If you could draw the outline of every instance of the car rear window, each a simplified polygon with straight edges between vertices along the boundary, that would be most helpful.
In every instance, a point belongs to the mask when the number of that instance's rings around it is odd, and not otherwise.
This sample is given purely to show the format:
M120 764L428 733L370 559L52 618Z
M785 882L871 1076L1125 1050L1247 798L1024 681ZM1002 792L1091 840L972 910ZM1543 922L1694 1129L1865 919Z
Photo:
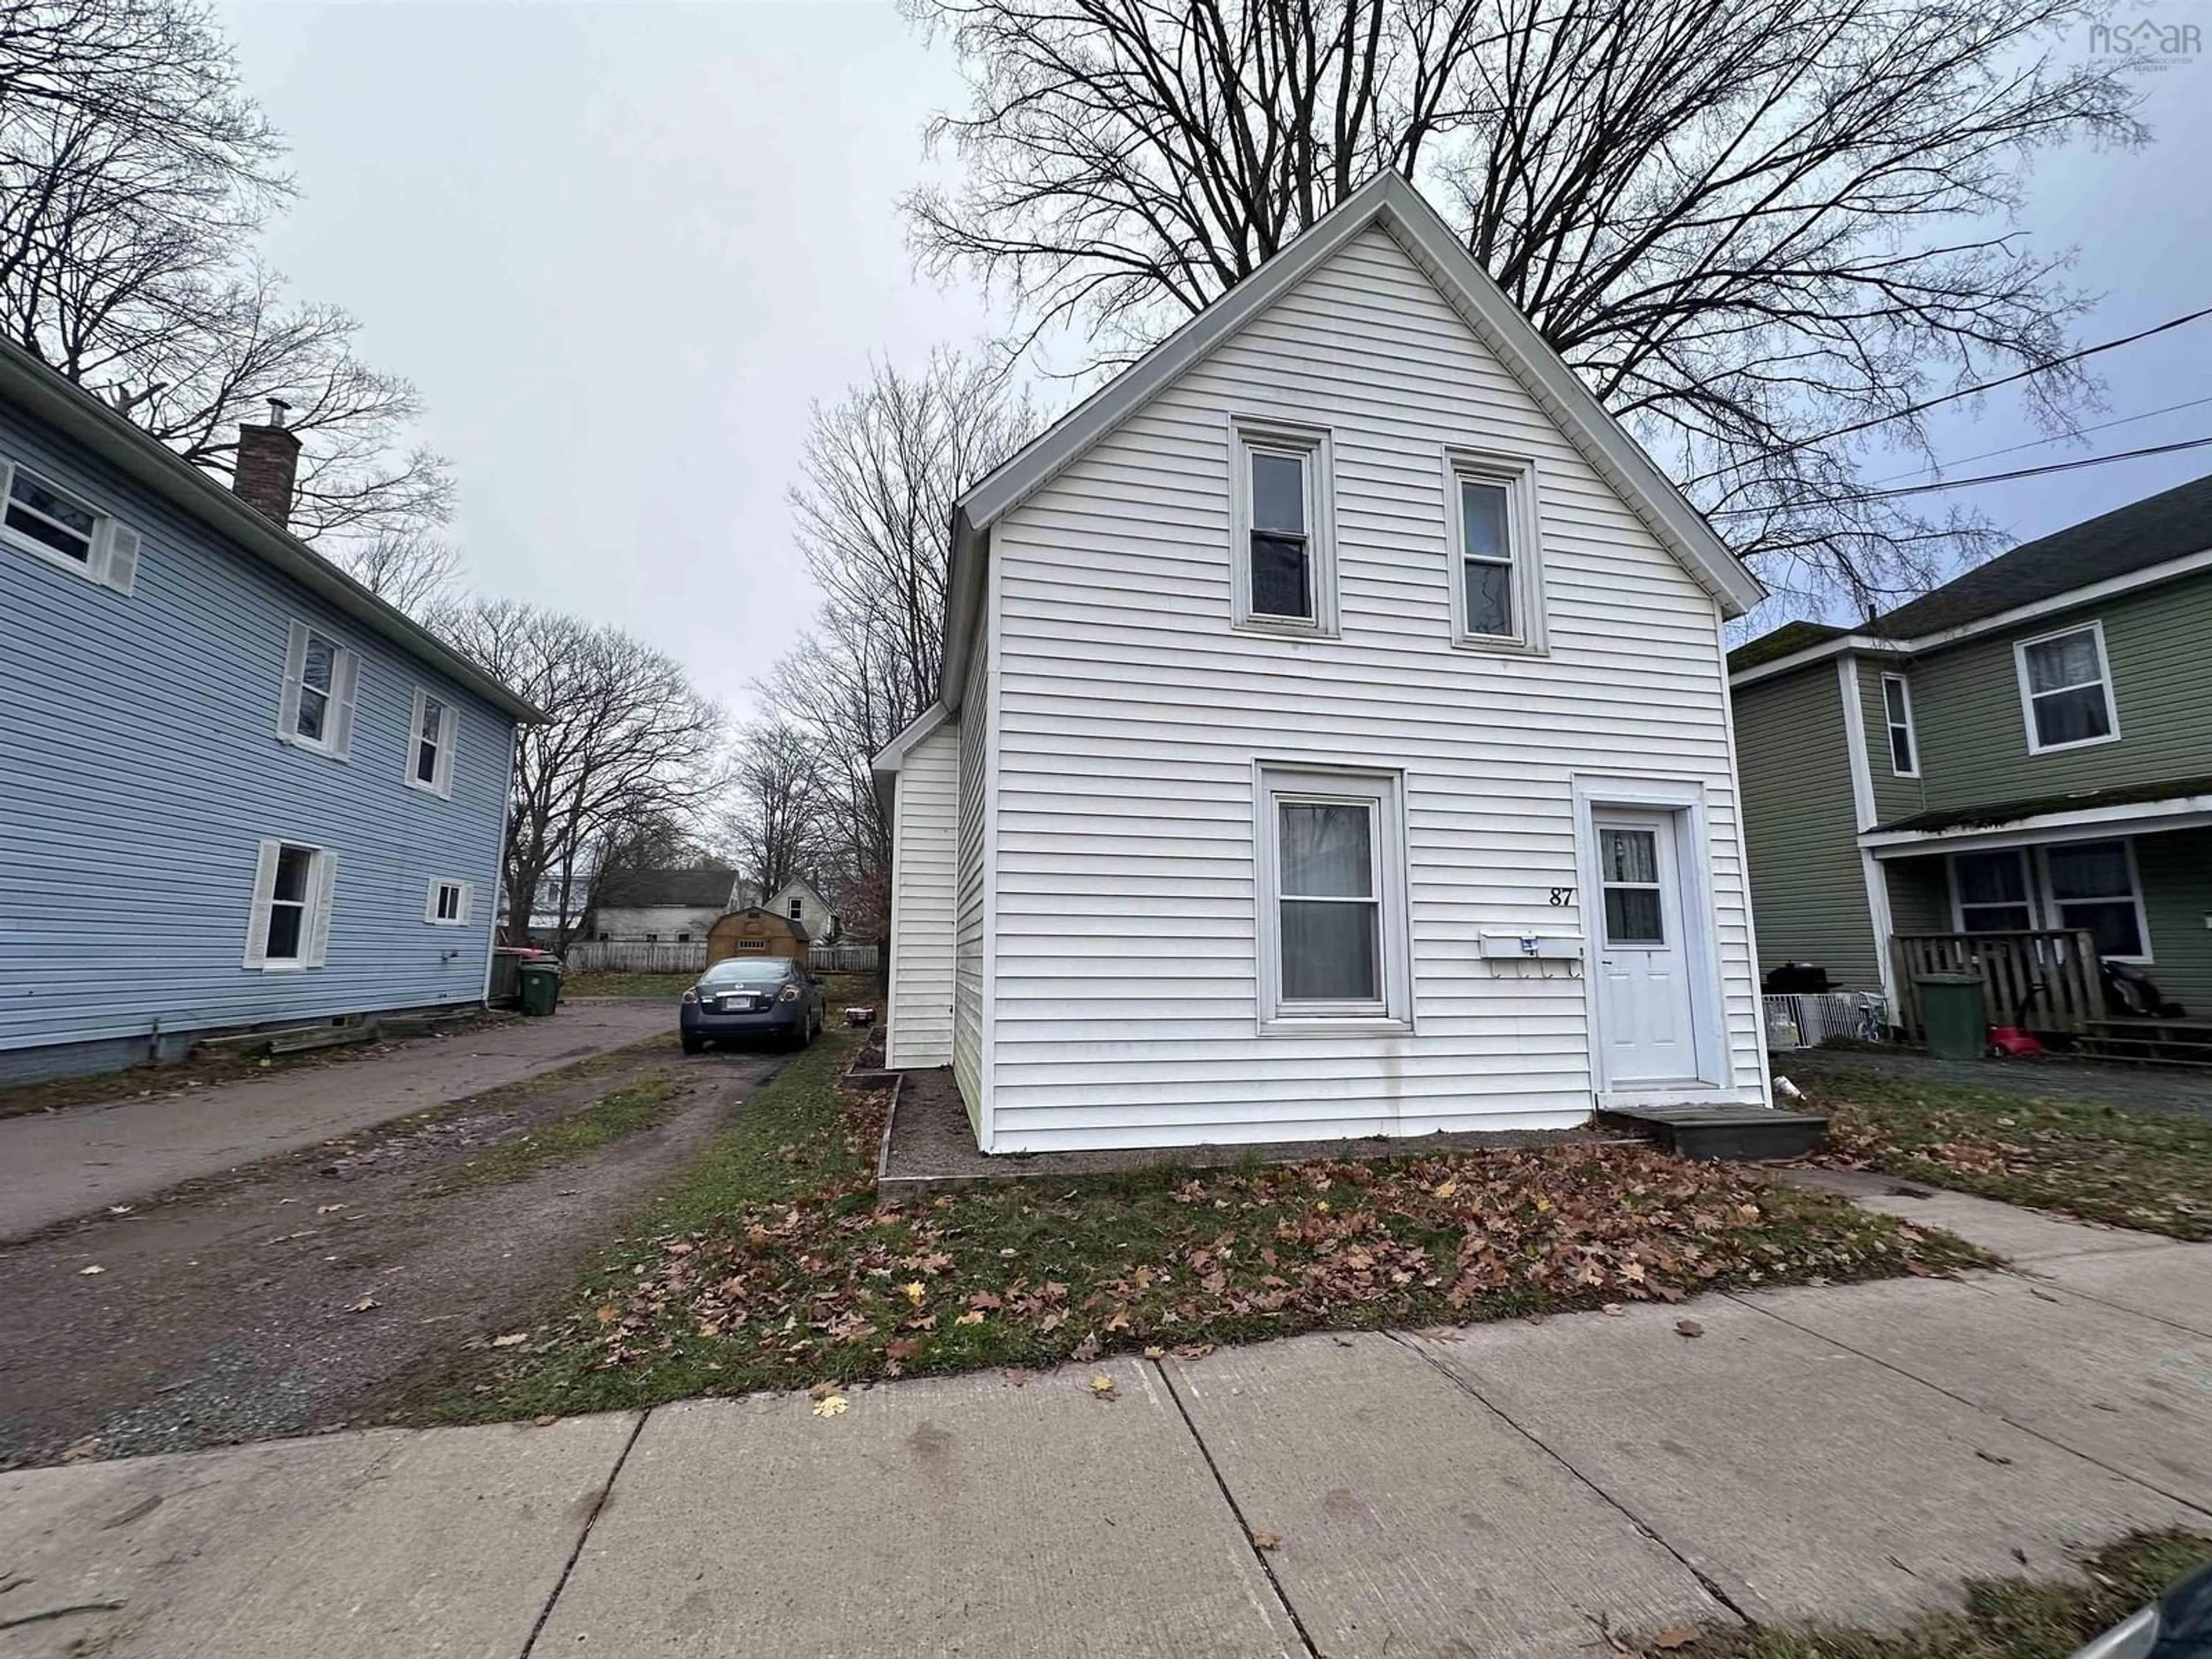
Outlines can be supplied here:
M773 984L781 981L789 973L789 963L781 960L746 960L732 958L712 965L701 982L717 985L742 984Z

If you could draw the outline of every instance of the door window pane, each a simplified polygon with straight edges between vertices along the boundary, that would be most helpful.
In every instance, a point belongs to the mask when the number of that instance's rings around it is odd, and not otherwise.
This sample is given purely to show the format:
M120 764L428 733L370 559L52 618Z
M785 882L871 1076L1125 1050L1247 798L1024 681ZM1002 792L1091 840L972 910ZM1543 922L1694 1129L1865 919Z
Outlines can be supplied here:
M1664 945L1665 937L1660 891L1656 888L1608 886L1604 894L1607 941L1613 945L1641 944Z
M1607 829L1601 831L1601 854L1604 881L1654 884L1657 881L1656 835L1650 830Z

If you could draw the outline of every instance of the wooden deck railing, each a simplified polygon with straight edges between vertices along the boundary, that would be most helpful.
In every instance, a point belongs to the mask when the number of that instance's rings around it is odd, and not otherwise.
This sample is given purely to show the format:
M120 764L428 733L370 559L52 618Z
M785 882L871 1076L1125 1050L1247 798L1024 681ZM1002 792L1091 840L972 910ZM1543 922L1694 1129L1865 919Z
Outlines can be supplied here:
M2098 956L2092 933L2075 929L1976 933L1896 934L1890 941L1900 1000L1899 1021L1916 1040L1923 1034L1917 975L1934 972L1978 973L1985 985L1988 1018L1993 1025L2011 1025L2017 1015L2024 1027L2037 1033L2076 1035L2104 1012Z

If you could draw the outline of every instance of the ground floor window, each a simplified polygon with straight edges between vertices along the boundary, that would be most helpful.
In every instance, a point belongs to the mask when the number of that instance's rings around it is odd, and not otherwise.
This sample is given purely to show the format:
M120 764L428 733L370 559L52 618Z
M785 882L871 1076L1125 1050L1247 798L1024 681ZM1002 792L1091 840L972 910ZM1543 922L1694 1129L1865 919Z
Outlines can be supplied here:
M2151 956L2142 892L2130 842L2125 838L1955 854L1951 860L1958 929L1966 933L2027 931L2040 927L2087 930L2094 935L2100 956L2148 962Z
M1260 878L1261 1004L1262 1022L1405 1021L1410 1012L1400 783L1386 775L1319 774L1266 769L1262 773L1255 848Z
M325 963L334 890L337 856L331 849L270 839L259 842L243 966L264 971L320 968Z

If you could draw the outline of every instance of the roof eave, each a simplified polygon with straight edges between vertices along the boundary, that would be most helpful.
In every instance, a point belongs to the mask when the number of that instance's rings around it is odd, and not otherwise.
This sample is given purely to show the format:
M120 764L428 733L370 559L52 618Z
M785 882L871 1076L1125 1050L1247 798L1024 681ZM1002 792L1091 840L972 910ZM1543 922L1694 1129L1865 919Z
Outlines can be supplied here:
M293 580L520 723L544 724L547 715L416 622L377 596L201 471L18 347L0 342L0 395L77 442L217 535Z

